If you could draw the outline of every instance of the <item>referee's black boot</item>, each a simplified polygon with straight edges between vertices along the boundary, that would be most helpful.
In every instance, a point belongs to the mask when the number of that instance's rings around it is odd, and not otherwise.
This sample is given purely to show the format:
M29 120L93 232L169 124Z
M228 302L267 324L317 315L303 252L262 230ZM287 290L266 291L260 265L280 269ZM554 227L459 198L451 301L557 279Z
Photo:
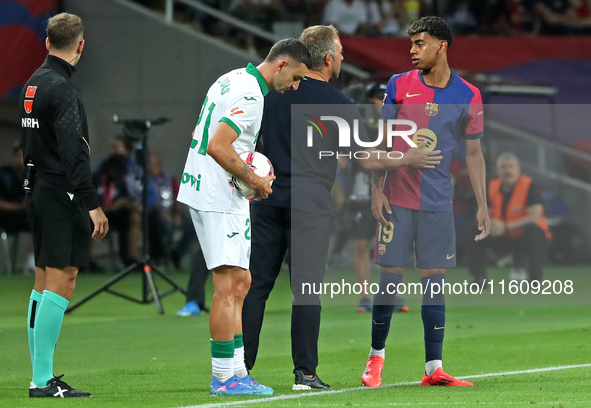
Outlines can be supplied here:
M307 377L302 370L295 370L295 383L292 388L293 391L305 390L324 389L331 389L330 385L326 384L316 374L312 377Z
M92 397L91 393L86 392L73 388L60 379L64 376L63 375L54 377L48 381L46 387L36 387L32 382L29 391L29 398L43 398L47 397L54 398L87 397Z

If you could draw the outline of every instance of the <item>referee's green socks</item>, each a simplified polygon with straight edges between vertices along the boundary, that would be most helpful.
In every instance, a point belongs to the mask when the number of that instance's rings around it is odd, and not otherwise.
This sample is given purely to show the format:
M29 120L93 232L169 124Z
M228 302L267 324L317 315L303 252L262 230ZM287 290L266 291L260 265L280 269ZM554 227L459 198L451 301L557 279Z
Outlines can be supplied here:
M30 298L28 313L27 322L28 335L30 355L31 359L32 367L34 364L34 349L35 351L34 342L34 332L36 315L42 298L42 294L34 290L33 289Z
M64 313L69 303L68 300L50 291L44 290L41 300L37 308L33 331L34 339L33 344L34 354L33 361L33 383L38 387L45 387L48 381L54 377L53 372L53 361L55 348L62 325Z

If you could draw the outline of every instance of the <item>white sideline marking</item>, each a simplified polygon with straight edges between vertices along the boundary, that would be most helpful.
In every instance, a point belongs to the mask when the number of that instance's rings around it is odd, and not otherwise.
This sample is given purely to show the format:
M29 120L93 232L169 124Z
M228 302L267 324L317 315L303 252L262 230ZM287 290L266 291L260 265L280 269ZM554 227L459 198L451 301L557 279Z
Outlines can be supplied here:
M357 387L333 390L310 392L299 394L289 394L270 397L253 399L249 400L225 402L181 407L182 408L212 408L232 406L238 406L251 404L266 403L273 401L296 399L306 397L312 397L321 395L338 394L352 391L373 390L370 387L362 386ZM459 379L472 379L501 376L535 373L554 371L560 370L591 367L591 364L581 364L579 365L572 365L553 367L541 368L527 370L485 374L457 377ZM380 388L384 388L413 385L419 385L420 381L406 382L382 385ZM398 404L394 403L389 403L393 406L399 405L403 406L408 404L402 403ZM410 405L417 405L416 402ZM437 404L442 406L442 403ZM459 405L466 403L460 403Z

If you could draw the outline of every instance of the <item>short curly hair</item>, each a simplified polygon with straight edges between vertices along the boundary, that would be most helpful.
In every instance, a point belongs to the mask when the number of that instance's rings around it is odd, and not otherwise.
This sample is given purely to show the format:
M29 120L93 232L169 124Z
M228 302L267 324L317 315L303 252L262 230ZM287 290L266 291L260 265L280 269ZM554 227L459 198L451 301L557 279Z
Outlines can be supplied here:
M406 31L407 35L411 36L425 32L426 32L433 37L439 40L446 41L449 49L452 44L452 31L450 26L443 18L436 16L425 16L414 22L410 26Z

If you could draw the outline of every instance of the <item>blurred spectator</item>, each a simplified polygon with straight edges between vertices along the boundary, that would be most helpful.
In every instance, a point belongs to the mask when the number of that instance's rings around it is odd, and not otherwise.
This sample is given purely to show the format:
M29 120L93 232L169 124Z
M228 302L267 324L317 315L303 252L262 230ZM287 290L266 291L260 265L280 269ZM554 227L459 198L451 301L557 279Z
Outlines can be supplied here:
M368 15L366 5L363 0L330 0L326 6L324 11L323 22L322 24L327 25L333 24L341 35L353 35L363 31L368 23Z
M406 14L403 5L403 0L380 0L380 7L383 18L381 26L381 34L385 36L397 36L404 35L403 28L406 22Z
M468 250L469 260L469 270L477 283L482 284L486 277L486 251L489 247L493 249L496 255L512 254L515 268L511 273L510 279L523 280L528 278L523 268L527 267L530 280L542 280L543 268L548 246L548 242L551 237L546 219L540 189L533 183L532 179L522 174L519 161L513 153L502 153L497 160L497 173L499 178L490 181L488 187L489 210L491 221L490 238L477 242L471 239L471 246ZM478 234L475 227L472 237Z
M299 21L305 25L309 25L308 21L308 17L310 14L310 6L307 0L281 0L282 8L286 14L286 18L290 21Z
M472 9L480 23L480 28L479 33L486 35L517 35L537 32L538 28L534 16L530 1L526 0L484 0L472 2Z
M456 34L461 35L472 34L478 29L478 22L470 7L470 0L464 0L456 3L454 8L446 19Z
M417 20L421 17L421 7L423 7L420 0L403 0L403 4L407 18L407 24ZM427 14L432 14L431 12Z
M137 242L141 234L141 206L138 199L140 195L137 189L137 175L140 171L132 158L133 147L129 140L123 136L118 136L111 141L109 156L100 163L93 175L93 182L96 186L100 204L108 218L111 229L117 230L119 234L119 255L124 264L128 265L137 260Z
M360 26L358 30L358 34L362 35L371 36L377 36L381 35L381 29L383 22L382 11L381 13L380 4L375 0L363 0L365 7L367 18L366 23Z
M272 31L272 25L274 21L285 20L285 12L281 0L233 0L227 10L228 13L247 22L258 26L266 31ZM255 57L259 57L255 45L255 38L253 34L240 31L231 30L233 37L238 37L239 40L244 40L247 51Z
M151 257L158 263L170 255L170 247L174 228L180 226L181 221L180 208L180 203L174 198L178 195L179 185L178 181L170 174L162 170L162 162L160 154L155 149L150 149L149 158L150 189L154 192L155 199L149 210L150 252Z
M18 141L13 146L13 164L0 167L0 228L9 233L13 233L23 231L30 231L27 213L25 205L25 193L23 189L23 183L25 176L25 167L23 161L23 151ZM34 256L30 253L27 258L26 271L35 271ZM3 255L8 257L8 254Z
M531 2L527 0L506 0L508 23L513 35L530 33L534 34L538 32L539 28L536 23Z
M535 8L536 13L539 15L544 23L542 30L542 34L587 34L591 33L591 8L589 0L565 0L561 3L564 7L557 9L547 5L543 2L538 3Z

